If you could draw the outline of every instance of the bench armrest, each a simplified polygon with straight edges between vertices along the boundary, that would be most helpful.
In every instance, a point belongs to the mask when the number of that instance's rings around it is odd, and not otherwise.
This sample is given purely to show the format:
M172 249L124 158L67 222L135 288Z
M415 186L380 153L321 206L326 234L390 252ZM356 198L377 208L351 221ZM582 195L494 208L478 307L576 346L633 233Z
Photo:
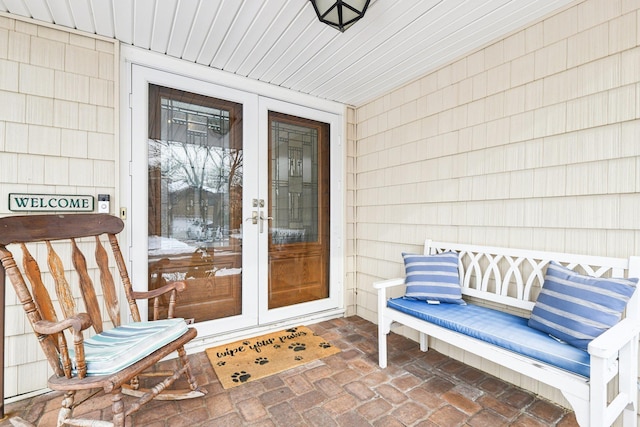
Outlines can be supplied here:
M373 283L373 287L378 290L400 285L404 285L405 283L405 279L403 278L392 278L394 279L389 279L381 281L375 282Z
M607 359L613 356L628 343L632 340L637 340L640 329L639 325L633 323L631 319L625 318L596 338L589 343L588 348L588 353L593 356L601 358Z

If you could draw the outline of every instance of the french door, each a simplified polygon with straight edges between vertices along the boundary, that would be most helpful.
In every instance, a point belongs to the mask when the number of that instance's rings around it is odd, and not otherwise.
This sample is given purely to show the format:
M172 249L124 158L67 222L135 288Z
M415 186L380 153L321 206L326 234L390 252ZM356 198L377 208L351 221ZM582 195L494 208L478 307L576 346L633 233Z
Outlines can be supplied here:
M339 251L337 244L334 210L341 209L340 201L331 202L334 189L331 183L332 167L335 155L331 149L332 132L331 115L288 103L262 97L259 102L260 129L269 130L260 134L260 147L268 163L261 168L259 180L260 193L267 195L266 207L269 220L269 232L261 237L261 246L266 251L260 272L262 283L260 287L260 319L264 322L280 321L288 318L299 317L311 312L329 310L339 305L340 279L336 273L340 270L338 260L331 261Z
M132 272L135 288L156 289L168 281L181 280L187 282L187 290L179 295L176 315L193 321L202 336L214 335L302 317L342 307L341 283L332 284L331 243L331 129L337 122L335 115L183 77L134 66L131 75L131 209ZM167 300L154 307L147 307L147 315L166 310Z

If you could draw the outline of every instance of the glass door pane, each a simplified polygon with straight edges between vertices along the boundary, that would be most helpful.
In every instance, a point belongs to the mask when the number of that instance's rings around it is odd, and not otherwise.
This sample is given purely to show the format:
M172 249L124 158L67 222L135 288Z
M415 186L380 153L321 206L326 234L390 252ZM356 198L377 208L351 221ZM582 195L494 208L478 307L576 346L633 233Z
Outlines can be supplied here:
M176 315L199 322L237 315L242 313L242 203L243 173L242 108L240 104L150 84L149 95L148 185L148 268L149 290L155 289L170 281L187 281L187 290L179 294ZM157 309L165 312L169 301L164 301ZM153 308L149 306L149 318L153 315Z
M329 162L329 128L328 124L279 113L269 112L269 180L270 184L269 205L269 276L268 309L272 309L329 298Z

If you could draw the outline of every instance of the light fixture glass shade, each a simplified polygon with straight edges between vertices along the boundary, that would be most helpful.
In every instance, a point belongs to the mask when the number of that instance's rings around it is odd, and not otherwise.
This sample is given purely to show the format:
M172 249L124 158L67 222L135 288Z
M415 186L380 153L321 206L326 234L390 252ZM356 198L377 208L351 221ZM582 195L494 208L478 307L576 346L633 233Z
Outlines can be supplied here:
M343 32L361 18L363 17L369 4L370 0L310 0L320 21L325 23Z

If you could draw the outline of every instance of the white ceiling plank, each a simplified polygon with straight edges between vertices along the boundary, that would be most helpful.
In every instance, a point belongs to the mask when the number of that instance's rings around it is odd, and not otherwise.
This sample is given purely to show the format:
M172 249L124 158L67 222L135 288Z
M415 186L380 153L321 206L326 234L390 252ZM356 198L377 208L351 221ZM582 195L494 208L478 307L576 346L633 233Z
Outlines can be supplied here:
M153 30L153 23L156 5L156 0L136 0L134 4L134 15L133 38L133 44L140 47L147 49L151 48L151 42Z
M507 26L512 25L514 21L509 15L500 19L492 20L492 22L487 24L484 28L478 29L464 38L456 39L453 44L443 47L439 50L435 50L415 61L414 69L411 73L407 73L410 78L412 73L414 78L419 77L425 64L433 64L432 69L436 69L452 61L477 48L492 42L496 39L495 25L502 25ZM396 76L388 75L383 77L391 81L398 78L399 70L395 72Z
M405 45L414 47L402 51L393 59L393 63L381 64L379 68L371 71L379 71L363 75L344 85L331 89L332 93L347 91L362 92L362 85L369 87L378 84L382 87L387 87L391 85L397 86L412 80L420 75L426 75L430 69L434 69L457 57L459 52L449 43L457 38L451 36L477 19L477 9L471 9L466 4L459 13L453 13L459 19L453 22L450 17L451 10L435 19L426 30L428 37L418 33L415 39L408 38ZM469 43L465 43L464 51L470 51L479 44L475 36ZM416 68L420 68L420 72L417 76L411 71ZM391 57L384 59L390 61ZM333 81L339 82L339 78ZM433 55L434 51L439 53ZM387 78L389 74L393 76Z
M4 0L4 5L7 11L14 14L25 17L32 17L27 6L23 0Z
M166 53L168 48L169 42L175 19L175 12L178 4L178 0L158 0L154 6L153 21L153 27L150 46L152 51L162 53Z
M315 57L317 53L315 49L308 49L299 51L294 55L287 55L283 61L278 62L264 75L271 83L281 86L285 82L290 75L296 73L306 64ZM302 34L298 39L299 42L308 46L324 46L331 43L339 36L334 28L325 25L317 34L315 29Z
M227 33L230 29L231 22L234 22L236 15L240 9L241 3L236 0L222 0L210 30L205 40L196 62L205 65L210 65Z
M88 0L70 0L69 3L72 15L76 24L76 28L79 30L95 34L95 24L90 4Z
M115 0L113 7L113 16L114 23L113 25L116 38L126 44L133 44L133 21L134 17L133 4L133 0Z
M367 57L360 61L357 65L363 71L356 77L351 79L350 83L351 87L357 87L369 82L382 74L381 70L406 68L406 62L412 62L424 52L428 52L439 49L438 45L451 38L451 34L458 30L467 26L469 22L475 20L475 9L480 3L471 1L458 3L457 8L439 7L432 9L428 14L388 39L384 43L368 53ZM325 88L342 85L341 77L351 71L345 67L335 78L325 83ZM315 93L324 93L325 89L318 85ZM342 90L349 90L344 86Z
M421 1L408 8L389 8L388 4L378 1L371 10L367 10L366 21L367 26L349 28L359 31L333 49L325 49L304 67L290 77L284 84L309 90L317 86L319 82L335 78L340 72L344 65L357 63L371 51L388 39L404 29L412 19L414 20L426 13L442 0ZM379 29L375 34L371 35L368 25L372 25Z
M58 25L70 28L74 28L76 27L71 11L68 0L47 0L48 7L51 13L52 17L52 22Z
M291 60L305 48L309 49L309 43L312 39L308 30L313 29L312 22L317 19L314 12L312 16L308 13L307 8L303 8L300 15L296 19L290 26L286 28L282 35L274 44L270 50L269 55L263 58L260 63L256 65L253 70L249 75L249 77L258 79L263 81L270 82L270 76L277 74L282 65ZM325 29L315 28L316 34Z
M113 0L91 0L91 5L93 12L96 29L96 33L105 37L113 38L115 34L113 11L114 9Z
M306 19L310 24L305 28L298 31L298 35L291 46L296 48L291 48L286 51L278 61L274 62L268 70L263 73L263 78L267 81L273 84L280 85L286 80L286 74L297 70L317 54L318 50L330 45L337 44L344 34L329 26L318 21L316 14L310 2L308 2L303 10L299 20Z
M513 2L512 7L521 11L525 7L538 12L524 20L516 23L508 19L497 23L492 16L490 26L494 30L493 37L480 39L474 30L478 24L474 24L465 31L461 29L453 35L442 33L434 45L444 43L441 39L457 39L469 34L469 40L463 43L464 48L457 52L455 56L447 57L453 49L446 44L442 48L422 46L422 52L428 52L430 58L420 61L421 56L414 53L403 59L393 58L392 54L381 53L373 56L369 62L360 63L353 67L345 66L341 73L331 80L327 80L325 88L308 89L306 92L319 97L331 99L351 99L357 106L364 99L372 99L372 93L383 93L393 88L419 77L451 60L456 58L510 31L560 8L569 2L564 1L544 8L537 2L522 1ZM402 45L415 46L420 41L404 36ZM503 2L484 2L488 12ZM414 73L409 72L416 67L421 69ZM385 79L385 74L393 74L389 79ZM375 81L384 81L384 84L377 85ZM447 19L445 27L451 26ZM449 2L445 6L452 6ZM331 89L326 88L331 85Z
M357 66L366 69L369 73L377 73L379 69L397 67L398 63L407 58L415 56L417 52L428 51L434 48L434 41L441 37L445 37L456 28L464 25L464 14L458 11L465 9L465 2L458 2L455 9L451 9L448 4L446 8L439 5L406 27L391 36L385 38L383 43L368 52L367 57L362 57ZM365 75L361 75L360 80L365 80ZM368 75L366 79L368 80L372 77Z
M238 50L255 20L267 3L268 2L256 2L244 1L241 5L228 32L223 39L220 47L212 60L210 65L215 68L222 69L226 69L226 65L233 53Z
M48 6L45 0L33 0L26 4L29 10L30 16L34 19L45 22L53 23L53 18L50 11Z
M194 24L194 20L198 5L198 2L186 0L179 0L175 14L175 18L172 29L167 50L167 54L178 58L182 57L189 34Z
M508 28L510 32L522 27L526 23L546 15L539 5L530 5L514 4L510 5L511 13L502 12L503 17L491 16L484 16L485 21L482 27L475 27L475 31L469 32L463 37L456 38L449 44L445 44L429 52L399 64L394 70L390 70L377 76L376 81L361 82L371 89L371 93L393 87L398 87L400 83L404 84L437 69L446 64L470 52L495 40L504 34L504 29ZM347 97L351 97L360 105L364 102L370 101L373 97L365 95L360 87L354 85L350 87L336 88L334 92L339 91ZM550 12L565 5L562 1L562 4L546 5L546 11Z
M283 25L283 22L276 21L286 3L282 2L276 5L265 2L260 9L253 13L253 20L248 24L243 36L235 48L231 50L225 63L224 69L235 73L246 58L256 53L256 48L263 36L270 31L272 31L271 27L275 25Z
M242 58L242 62L236 70L236 73L243 76L247 76L253 71L257 64L266 59L269 55L272 48L275 44L282 36L285 29L292 25L296 18L302 11L306 4L297 0L288 0L273 19L269 27L265 29L262 33L258 32L260 39L256 42L252 51L243 54L240 50L235 57ZM235 68L234 57L230 62L230 66Z
M311 95L351 105L358 106L432 71L514 31L575 4L575 0L372 0L365 17L343 33L319 22L309 1L305 0L0 0L0 10L10 15L31 17L37 21L52 23L119 40L123 43L216 68Z
M201 51L204 41L207 37L212 27L220 5L220 2L216 2L212 4L214 2L201 0L195 17L194 24L188 37L184 51L181 58L195 63Z

